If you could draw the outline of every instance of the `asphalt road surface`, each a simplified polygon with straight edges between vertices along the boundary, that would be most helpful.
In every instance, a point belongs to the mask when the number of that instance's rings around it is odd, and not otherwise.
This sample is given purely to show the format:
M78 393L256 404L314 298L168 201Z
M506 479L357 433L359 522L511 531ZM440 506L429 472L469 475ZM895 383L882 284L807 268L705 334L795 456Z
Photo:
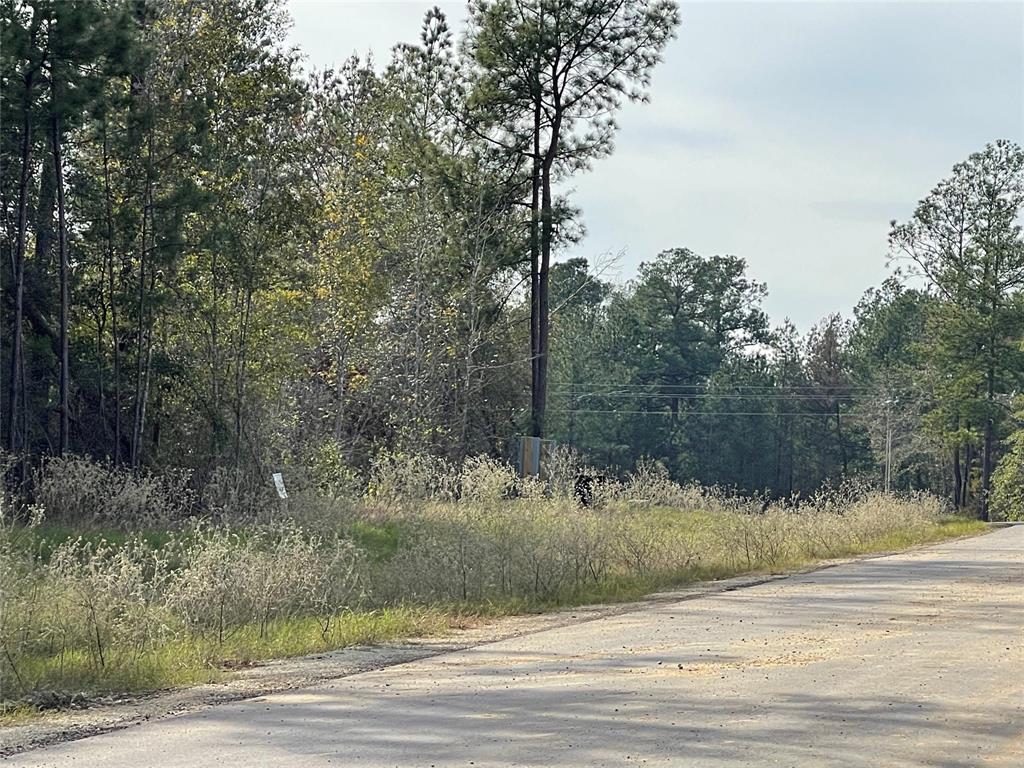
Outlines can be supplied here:
M13 756L7 765L118 768L199 766L288 767L595 766L927 766L1024 766L1024 525L912 552L852 563L693 600L656 604L634 612L546 631L332 681L318 687L213 708Z

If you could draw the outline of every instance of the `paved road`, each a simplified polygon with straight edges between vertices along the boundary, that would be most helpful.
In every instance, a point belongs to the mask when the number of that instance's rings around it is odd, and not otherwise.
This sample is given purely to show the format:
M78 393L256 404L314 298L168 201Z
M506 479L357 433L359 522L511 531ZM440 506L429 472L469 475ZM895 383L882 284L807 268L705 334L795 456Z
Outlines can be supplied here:
M1024 525L911 553L853 563L769 583L547 631L333 681L320 687L215 708L12 757L11 766L84 766L90 768L212 766L377 768L387 766L630 766L906 766L1024 766Z

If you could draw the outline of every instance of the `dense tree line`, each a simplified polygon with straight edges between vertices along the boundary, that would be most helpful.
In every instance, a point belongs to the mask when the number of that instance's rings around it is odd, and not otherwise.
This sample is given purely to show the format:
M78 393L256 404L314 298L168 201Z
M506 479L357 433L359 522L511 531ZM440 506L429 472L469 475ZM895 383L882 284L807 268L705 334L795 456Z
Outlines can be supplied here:
M866 293L849 320L831 314L802 337L789 323L772 330L759 306L766 287L748 279L743 260L730 256L702 256L683 249L670 250L641 265L637 278L622 289L591 281L579 260L556 265L565 308L553 331L559 340L559 417L553 433L612 463L629 466L644 455L661 457L677 475L784 497L844 478L863 474L896 488L934 490L947 496L958 506L987 514L990 501L1011 514L1024 484L1024 465L1020 463L1021 423L1013 408L1024 387L1024 243L1019 226L1024 208L1024 153L1015 143L996 141L960 164L921 201L908 222L892 222L890 240L895 274L881 286Z
M850 320L830 315L804 336L788 323L773 329L760 305L767 288L749 276L743 258L675 249L651 256L628 285L608 285L584 259L555 260L582 235L583 217L558 190L613 149L615 111L624 100L645 100L650 76L679 19L669 0L475 0L459 41L436 8L426 15L419 44L397 46L384 64L353 58L334 71L309 72L285 40L287 13L275 0L2 0L0 226L3 252L2 409L4 449L23 460L8 481L17 483L41 457L73 451L132 467L187 467L201 484L213 472L228 468L240 483L263 482L272 466L361 470L379 453L431 454L453 459L480 453L507 455L514 435L535 434L575 446L597 463L626 470L644 455L662 460L677 477L787 496L863 474L897 487L938 489L960 506L979 508L1020 481L1020 421L1012 411L1024 377L1024 259L1019 222L1024 196L1024 162L1019 146L998 141L959 165L891 235L893 256L907 266L865 297Z

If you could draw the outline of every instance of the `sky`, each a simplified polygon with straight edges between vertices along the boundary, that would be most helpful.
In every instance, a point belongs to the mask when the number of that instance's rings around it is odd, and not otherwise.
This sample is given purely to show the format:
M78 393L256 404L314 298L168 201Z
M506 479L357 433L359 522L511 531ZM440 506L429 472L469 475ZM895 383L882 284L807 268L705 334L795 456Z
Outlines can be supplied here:
M1024 2L866 2L855 0L712 2L681 3L681 25L653 76L650 104L627 104L620 114L616 151L570 183L571 199L582 210L587 236L563 257L583 256L596 263L617 259L605 277L623 281L635 276L638 264L671 247L687 247L703 255L730 254L746 258L749 276L769 286L765 307L774 324L789 318L803 331L832 311L848 316L865 290L886 278L888 222L910 216L916 204L958 162L998 137L1024 142ZM385 61L396 42L416 42L424 11L436 4L444 10L454 30L460 30L466 15L463 2L288 0L294 23L289 39L304 51L311 67L335 65L354 53Z

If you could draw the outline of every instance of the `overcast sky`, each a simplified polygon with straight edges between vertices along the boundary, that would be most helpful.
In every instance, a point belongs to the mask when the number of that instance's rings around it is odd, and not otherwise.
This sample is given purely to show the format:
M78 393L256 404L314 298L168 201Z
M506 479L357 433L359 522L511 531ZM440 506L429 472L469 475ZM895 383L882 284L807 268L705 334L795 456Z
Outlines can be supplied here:
M886 236L890 219L908 217L916 203L957 162L995 138L1024 139L1024 2L857 2L716 2L682 3L682 25L654 76L651 104L627 106L622 112L616 151L574 182L572 200L582 209L588 235L572 254L592 259L624 251L615 276L623 281L633 276L638 263L669 247L688 247L702 254L734 254L746 258L751 276L768 284L766 308L776 324L789 316L803 331L831 310L848 314L864 290L886 277ZM416 42L422 14L435 3L446 12L455 31L462 27L464 2L291 0L292 40L318 68L370 51L381 62L396 42Z

